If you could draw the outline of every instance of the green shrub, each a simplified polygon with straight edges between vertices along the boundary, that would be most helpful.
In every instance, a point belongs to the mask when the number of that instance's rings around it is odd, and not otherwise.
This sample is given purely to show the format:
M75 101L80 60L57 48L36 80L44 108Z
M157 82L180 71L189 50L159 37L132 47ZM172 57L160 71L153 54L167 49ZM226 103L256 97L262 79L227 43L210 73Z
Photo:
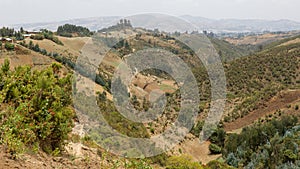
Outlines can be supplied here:
M1 67L1 73L3 73L3 75L7 75L7 74L10 69L10 63L8 59L5 59L4 63Z
M124 165L126 169L152 169L151 165L149 164L143 159L137 160L133 159L127 162L126 161Z
M192 134L196 136L197 137L199 137L200 133L202 130L204 123L204 121L199 121L192 129L190 132Z
M5 105L0 114L0 137L1 143L7 146L9 151L15 154L22 153L23 150L30 149L35 149L39 147L47 153L51 153L55 150L54 154L59 153L58 149L62 149L64 142L67 139L68 133L72 130L74 113L70 107L71 101L71 76L62 77L60 78L55 76L53 68L51 67L41 71L34 71L29 67L18 67L13 71L9 71L9 64L7 60L2 67L0 73L1 79L4 84L0 93L0 103Z
M165 153L162 153L162 154L147 158L151 161L151 163L155 164L159 164L161 166L166 166L167 161L168 157L169 156Z
M294 162L297 158L297 156L292 150L288 149L283 152L285 153L283 153L286 158L286 161L293 161Z
M41 34L37 34L35 35L31 35L30 38L36 40L43 40L45 37Z
M296 111L299 110L299 105L296 105L295 108Z
M206 166L207 169L234 169L234 167L228 166L226 163L215 160L214 161L210 161Z
M5 49L11 51L15 49L15 48L14 44L9 43L5 43Z
M197 162L192 162L192 158L190 156L186 155L181 155L183 156L175 156L171 157L167 160L167 164L166 168L169 169L203 169L203 167Z
M211 145L210 143L209 149L212 154L220 154L222 150L222 148L217 145L212 143Z
M222 128L217 128L212 134L209 139L211 142L221 147L225 146L224 145L225 138L226 134L225 130Z

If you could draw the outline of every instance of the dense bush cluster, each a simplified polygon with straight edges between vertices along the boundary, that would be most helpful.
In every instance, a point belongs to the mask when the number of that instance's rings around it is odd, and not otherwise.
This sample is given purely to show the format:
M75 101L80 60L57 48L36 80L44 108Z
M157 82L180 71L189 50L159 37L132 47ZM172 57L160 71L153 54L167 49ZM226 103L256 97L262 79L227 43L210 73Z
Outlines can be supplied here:
M225 163L221 161L216 160L212 161L205 165L203 165L197 162L194 162L191 156L186 155L182 155L180 156L173 156L169 158L168 158L166 166L167 169L234 169L234 167L230 166Z
M31 35L30 38L36 40L43 40L45 37L41 34L37 34L35 35Z
M80 26L78 26L70 24L66 24L62 26L59 26L57 30L57 34L60 36L69 37L78 36L82 37L87 36L91 36L93 33L87 28Z
M98 31L99 32L103 32L118 31L123 30L128 28L132 28L132 25L130 20L125 19L121 19L116 25L111 26L107 28L104 28Z
M24 32L20 31L14 30L14 28L2 27L4 28L0 28L0 37L8 37L12 38L13 37L17 40L23 40L24 38L22 34Z
M215 129L209 139L211 143L209 147L209 149L212 155L213 154L221 154L222 152L223 147L224 149L224 144L226 136L226 133L224 129L219 127L220 128Z
M9 42L5 43L5 49L9 51L11 51L15 49L15 48L14 44L8 43ZM2 45L2 44L1 43L1 45Z
M59 151L72 128L74 115L73 111L70 107L71 101L71 75L64 77L60 77L59 73L61 65L55 63L50 67L41 71L34 71L29 67L18 67L13 71L11 71L8 60L2 65L0 72L0 126L0 144L5 145L10 152L14 154L21 153L28 150L38 151L40 148L46 152L50 153L54 151Z
M0 28L0 36L3 37L12 37L14 35L15 31L13 28L3 27L4 28Z
M167 160L167 164L166 169L203 169L203 168L200 164L196 162L192 162L192 157L185 155L181 155L183 156L175 156L171 157Z
M300 127L295 127L297 124L297 118L289 116L288 117L284 117L280 120L273 120L269 122L262 124L257 124L253 126L244 128L241 134L230 134L226 140L225 145L223 151L223 155L229 165L236 167L255 168L261 169L270 168L291 168L291 165L298 169L300 166L300 153L299 148L300 142L299 138L300 134Z

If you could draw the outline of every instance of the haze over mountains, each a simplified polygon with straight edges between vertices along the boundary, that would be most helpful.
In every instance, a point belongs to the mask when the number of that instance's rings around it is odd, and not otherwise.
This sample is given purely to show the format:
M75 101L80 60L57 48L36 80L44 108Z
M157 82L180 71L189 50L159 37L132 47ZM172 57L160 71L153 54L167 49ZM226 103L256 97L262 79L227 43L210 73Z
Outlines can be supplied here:
M273 31L271 32L280 31L284 31L299 30L300 28L300 23L298 22L293 21L289 20L270 20L248 19L244 20L240 19L223 19L219 20L209 19L201 17L198 17L186 15L185 16L181 16L181 17L194 24L198 26L200 29L213 31L214 32L254 32Z
M199 31L206 30L218 33L229 32L258 32L256 33L267 31L275 32L276 31L285 31L300 30L300 23L295 21L287 20L274 20L242 19L221 19L219 20L187 15L184 15L179 18L181 18L193 24L197 27ZM24 24L20 24L10 25L16 28L24 27L27 30L36 30L43 29L56 30L58 26L66 23L80 25L86 27L92 30L98 30L114 24L122 17L118 16L106 16L104 17L98 17L75 19L55 22L33 23ZM158 17L152 17L155 15L150 15L144 14L137 17L127 17L133 20L132 21L133 26L143 27L151 29L156 28L161 30L166 29L166 25L164 25L164 18ZM191 31L191 29L195 30L195 28L186 28L184 27L180 30L171 27L163 31L185 31L184 29ZM181 27L180 23L176 24Z

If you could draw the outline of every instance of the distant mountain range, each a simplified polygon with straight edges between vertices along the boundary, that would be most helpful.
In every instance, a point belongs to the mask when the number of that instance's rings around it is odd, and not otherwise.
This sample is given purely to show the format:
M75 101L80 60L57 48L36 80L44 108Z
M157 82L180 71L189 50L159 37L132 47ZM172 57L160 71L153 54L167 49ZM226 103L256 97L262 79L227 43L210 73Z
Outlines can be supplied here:
M209 30L215 32L254 32L273 31L271 32L280 31L285 31L300 30L300 23L298 22L293 21L289 20L266 20L248 19L244 20L240 19L223 19L219 20L209 19L201 17L197 17L186 15L185 16L181 16L181 18L185 19L190 22L198 26L200 29L205 30Z
M35 31L33 30L48 29L54 31L56 31L58 27L67 23L69 24L73 24L83 26L88 28L91 30L98 30L114 24L116 24L116 23L120 17L118 16L108 16L106 17L100 17L84 18L67 20L54 22L50 22L34 23L22 24L18 24L10 25L13 27L18 29L21 27L22 27L26 30Z
M184 20L181 20L175 17L169 17L165 15L154 14L156 15L145 14L131 17L127 17L132 21L133 26L143 27L151 29L158 28L158 29L170 32L177 31L191 31L196 29L199 31L205 30L214 32L218 33L225 32L256 32L273 31L271 32L280 31L285 31L300 30L300 23L295 21L287 20L265 20L249 19L245 20L241 19L221 19L219 20L187 15L179 16ZM35 23L11 25L12 27L17 28L23 27L27 30L38 30L43 28L55 31L57 27L66 23L79 25L87 27L91 30L97 30L116 24L121 17L119 16L109 16L105 17L99 17L76 19L55 22ZM197 28L186 27L185 21L189 22L195 25ZM165 19L168 19L168 22L175 23L176 27L170 26L173 24L167 24Z

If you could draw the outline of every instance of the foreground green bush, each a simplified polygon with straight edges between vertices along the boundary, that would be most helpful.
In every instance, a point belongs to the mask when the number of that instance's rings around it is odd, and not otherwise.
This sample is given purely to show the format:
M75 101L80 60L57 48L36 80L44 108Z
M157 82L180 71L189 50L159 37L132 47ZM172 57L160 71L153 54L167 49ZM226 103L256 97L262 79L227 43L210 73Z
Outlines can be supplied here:
M192 162L192 158L190 156L186 155L181 155L183 156L176 156L170 157L167 161L167 167L165 168L170 169L203 169L203 168L200 164L196 162Z
M14 154L21 153L27 150L37 150L40 148L46 152L50 153L61 149L68 134L72 130L74 113L70 107L71 101L71 76L59 77L59 72L55 63L53 66L41 71L34 71L29 67L18 67L13 71L9 71L9 62L6 60L4 65L2 65L0 72L0 144L5 145L10 152Z

